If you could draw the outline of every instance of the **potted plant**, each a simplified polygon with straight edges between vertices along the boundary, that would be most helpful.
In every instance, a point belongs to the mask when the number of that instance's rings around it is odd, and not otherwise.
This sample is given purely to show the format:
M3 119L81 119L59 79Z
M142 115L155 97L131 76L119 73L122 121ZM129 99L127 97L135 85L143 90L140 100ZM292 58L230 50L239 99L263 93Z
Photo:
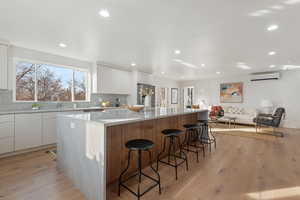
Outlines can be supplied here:
M33 103L32 105L32 109L35 110L39 110L40 109L40 105L37 103Z

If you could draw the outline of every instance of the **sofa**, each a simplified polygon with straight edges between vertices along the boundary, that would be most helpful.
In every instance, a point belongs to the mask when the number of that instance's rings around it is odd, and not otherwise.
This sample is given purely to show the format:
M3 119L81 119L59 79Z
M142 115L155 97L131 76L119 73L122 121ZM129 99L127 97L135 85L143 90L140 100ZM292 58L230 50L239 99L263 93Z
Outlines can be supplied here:
M235 117L236 119L236 123L240 124L244 124L255 125L255 124L253 121L253 119L257 116L258 112L257 109L251 108L247 108L232 106L222 106L222 107L224 111L224 117L226 118L220 118L219 121L223 121L225 122L227 121L226 117Z

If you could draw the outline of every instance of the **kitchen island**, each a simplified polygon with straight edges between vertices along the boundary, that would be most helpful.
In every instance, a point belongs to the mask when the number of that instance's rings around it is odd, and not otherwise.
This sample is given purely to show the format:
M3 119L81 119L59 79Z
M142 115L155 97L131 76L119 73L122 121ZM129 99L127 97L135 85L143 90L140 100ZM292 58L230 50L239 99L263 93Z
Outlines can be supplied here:
M58 165L80 190L85 195L88 200L106 200L106 185L117 181L120 174L127 162L127 150L124 144L129 140L142 138L152 140L155 144L155 148L152 149L153 162L157 154L161 151L163 138L161 131L164 129L175 128L184 130L182 124L196 123L198 119L208 119L208 110L155 108L137 113L124 109L112 110L101 112L79 113L71 113L59 115L57 120L58 126L58 158L57 156ZM146 167L149 159L146 155L143 158L143 167ZM136 166L132 165L128 172L135 172ZM132 163L136 163L134 155Z

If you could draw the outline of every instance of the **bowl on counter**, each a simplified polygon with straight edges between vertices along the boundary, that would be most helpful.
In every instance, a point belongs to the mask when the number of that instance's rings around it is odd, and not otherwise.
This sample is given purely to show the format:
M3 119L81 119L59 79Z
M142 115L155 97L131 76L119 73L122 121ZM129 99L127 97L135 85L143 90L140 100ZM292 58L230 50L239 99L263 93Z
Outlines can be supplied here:
M144 109L144 105L135 105L131 106L126 107L131 111L135 112L139 112Z

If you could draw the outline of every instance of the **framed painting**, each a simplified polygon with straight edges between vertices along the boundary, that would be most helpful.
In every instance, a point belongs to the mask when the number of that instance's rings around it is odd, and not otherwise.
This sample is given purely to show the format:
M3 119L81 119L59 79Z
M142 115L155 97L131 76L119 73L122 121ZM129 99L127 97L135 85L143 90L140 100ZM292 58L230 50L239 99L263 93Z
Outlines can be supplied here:
M171 104L178 104L178 88L171 88Z
M241 82L237 82L235 83L222 83L220 86L220 102L223 103L242 103L243 101L243 83Z

